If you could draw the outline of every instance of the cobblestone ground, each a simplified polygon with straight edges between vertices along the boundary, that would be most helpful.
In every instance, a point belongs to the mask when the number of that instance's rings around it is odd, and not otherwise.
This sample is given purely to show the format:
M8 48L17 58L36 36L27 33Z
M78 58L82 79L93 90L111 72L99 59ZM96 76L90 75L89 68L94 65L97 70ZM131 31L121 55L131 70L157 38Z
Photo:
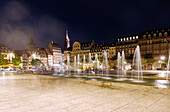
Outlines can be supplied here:
M132 85L129 84L109 83L104 84L104 83L92 81L85 81L77 79L58 78L49 76L32 75L28 74L4 73L0 73L0 112L170 112L170 91L167 89L156 89L152 87L148 87Z

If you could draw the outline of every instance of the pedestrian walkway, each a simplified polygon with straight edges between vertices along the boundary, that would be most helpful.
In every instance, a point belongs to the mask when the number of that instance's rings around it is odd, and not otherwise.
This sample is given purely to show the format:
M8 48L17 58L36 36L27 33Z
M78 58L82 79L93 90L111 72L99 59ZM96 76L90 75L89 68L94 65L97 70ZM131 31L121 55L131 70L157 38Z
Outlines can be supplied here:
M155 89L152 87L147 87L125 84L120 84L120 83L110 86L104 85L100 82L90 81L84 81L77 79L57 78L57 77L37 75L22 74L10 73L0 73L0 112L170 112L170 94L169 90L164 89L160 90L161 89Z

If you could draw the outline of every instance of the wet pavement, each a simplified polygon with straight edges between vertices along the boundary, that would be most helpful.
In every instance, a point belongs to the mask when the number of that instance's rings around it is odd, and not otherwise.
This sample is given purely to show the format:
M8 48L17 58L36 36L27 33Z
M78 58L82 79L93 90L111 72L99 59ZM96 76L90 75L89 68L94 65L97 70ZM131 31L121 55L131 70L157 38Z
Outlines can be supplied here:
M170 112L170 93L169 89L155 89L154 87L133 85L131 84L113 83L112 86L108 86L98 81L91 81L89 80L85 82L83 80L49 76L38 75L24 74L19 74L11 72L0 72L0 112L60 112Z

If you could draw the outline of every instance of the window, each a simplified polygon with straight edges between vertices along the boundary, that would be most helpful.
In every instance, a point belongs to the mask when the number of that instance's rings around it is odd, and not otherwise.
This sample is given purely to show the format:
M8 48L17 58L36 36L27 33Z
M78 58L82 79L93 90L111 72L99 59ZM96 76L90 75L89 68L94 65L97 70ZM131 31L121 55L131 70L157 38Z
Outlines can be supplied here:
M154 32L153 37L156 37L156 34Z
M138 39L138 36L136 36L136 39Z
M151 34L150 35L149 33L148 38L151 38Z
M162 33L159 33L159 37L162 37Z
M127 39L128 41L128 36Z
M156 49L156 45L154 45L154 49Z
M133 36L133 39L135 39L135 36Z
M132 40L132 37L130 37L130 40Z
M163 45L161 45L162 50L163 49Z
M165 31L164 36L167 36L167 32L166 33Z
M166 39L164 39L164 43L166 43Z
M152 44L152 40L150 40L150 44Z
M166 48L166 45L164 45L164 48Z

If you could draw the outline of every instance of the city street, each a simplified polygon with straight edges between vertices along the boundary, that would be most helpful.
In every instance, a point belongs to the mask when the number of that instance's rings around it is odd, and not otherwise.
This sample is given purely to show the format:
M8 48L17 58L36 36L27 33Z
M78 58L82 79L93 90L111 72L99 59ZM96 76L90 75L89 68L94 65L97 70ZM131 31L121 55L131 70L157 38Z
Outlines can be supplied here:
M0 72L0 91L1 89L0 96L0 112L60 112L110 112L108 111L117 112L170 112L169 108L170 108L170 89L156 89L152 87L139 86L127 84L113 83L112 86L104 85L100 82L92 81L85 81L77 79L60 78L56 77L48 76L37 75L25 74L18 74L14 72Z

